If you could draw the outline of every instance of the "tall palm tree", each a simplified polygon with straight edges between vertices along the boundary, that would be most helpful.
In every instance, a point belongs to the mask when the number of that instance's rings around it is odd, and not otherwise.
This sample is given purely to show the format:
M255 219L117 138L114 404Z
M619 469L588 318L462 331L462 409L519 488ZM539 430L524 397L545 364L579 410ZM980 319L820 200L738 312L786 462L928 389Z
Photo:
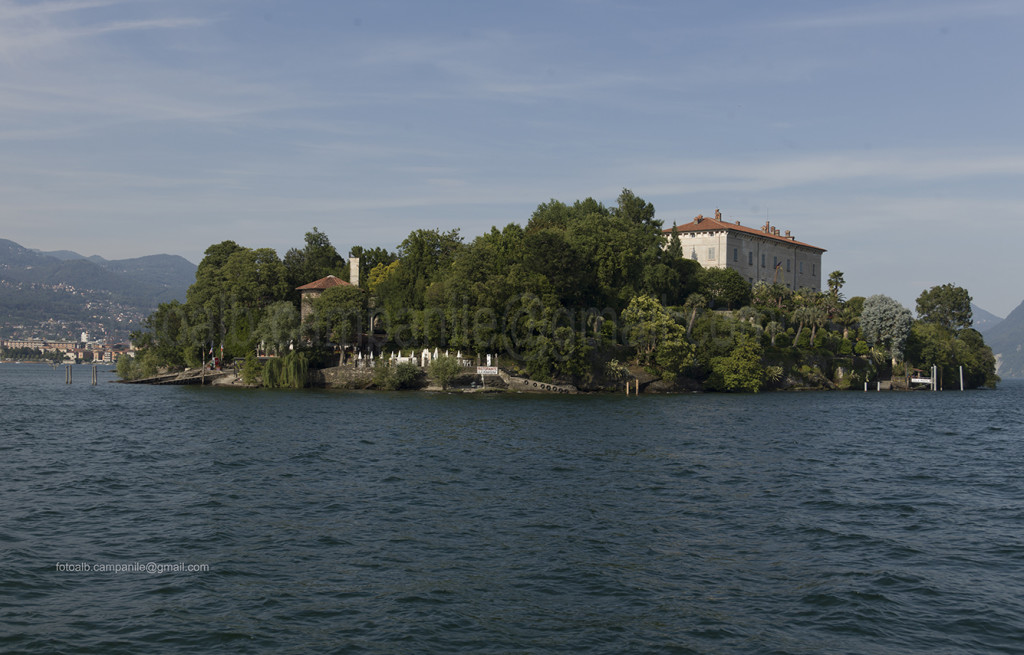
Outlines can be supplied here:
M806 317L807 321L811 328L810 343L812 348L814 345L818 327L822 327L827 323L828 315L826 309L822 306L818 304L808 305L808 311Z
M798 325L792 344L793 348L798 345L799 338L803 328L812 319L812 308L803 304L796 307L791 314L791 320Z

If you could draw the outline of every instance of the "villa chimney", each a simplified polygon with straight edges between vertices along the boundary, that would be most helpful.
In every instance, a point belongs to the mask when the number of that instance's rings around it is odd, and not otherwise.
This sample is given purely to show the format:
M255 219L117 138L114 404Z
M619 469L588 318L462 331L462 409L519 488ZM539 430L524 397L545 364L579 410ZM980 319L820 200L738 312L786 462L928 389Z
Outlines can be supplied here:
M700 224L703 220L704 218L702 214L698 214L696 218L695 216L694 223L696 224Z
M359 258L351 255L350 252L349 262L350 270L349 275L351 285L358 287L359 285Z
M785 233L785 237L788 239L794 239L792 238L790 230L786 230Z

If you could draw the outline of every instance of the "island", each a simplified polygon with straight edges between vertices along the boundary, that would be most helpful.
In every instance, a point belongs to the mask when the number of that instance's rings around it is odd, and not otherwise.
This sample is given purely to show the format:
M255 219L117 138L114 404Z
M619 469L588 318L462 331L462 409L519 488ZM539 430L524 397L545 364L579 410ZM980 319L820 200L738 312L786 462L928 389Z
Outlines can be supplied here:
M570 204L555 200L540 204L524 225L512 223L466 241L457 230L416 229L393 251L353 246L346 260L317 227L306 233L304 247L290 249L282 258L271 248L248 248L229 240L208 247L184 302L164 302L131 337L136 356L120 358L117 372L124 381L203 382L273 388L496 389L545 392L756 392L768 390L888 388L974 388L996 386L995 356L972 325L970 293L950 283L921 291L915 314L884 294L845 298L843 272L835 270L822 281L822 249L768 223L754 228L716 214L669 227L656 219L653 205L624 188L613 207L589 198Z

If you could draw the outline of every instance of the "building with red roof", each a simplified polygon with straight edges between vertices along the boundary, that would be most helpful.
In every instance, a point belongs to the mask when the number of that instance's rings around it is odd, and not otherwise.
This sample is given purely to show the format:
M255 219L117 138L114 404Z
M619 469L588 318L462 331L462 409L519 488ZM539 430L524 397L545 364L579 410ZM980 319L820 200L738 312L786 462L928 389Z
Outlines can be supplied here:
M714 218L699 215L686 224L663 230L667 248L674 228L679 239L684 256L699 262L703 267L730 268L736 270L752 284L761 281L771 284L777 282L791 289L808 288L821 291L821 256L827 250L796 240L787 229L784 233L766 221L760 229L743 226L738 220L732 223L722 220L721 212L716 210Z
M312 300L320 296L326 289L338 286L353 286L348 282L329 274L328 276L296 288L301 293L301 319L304 323L308 315L312 313Z

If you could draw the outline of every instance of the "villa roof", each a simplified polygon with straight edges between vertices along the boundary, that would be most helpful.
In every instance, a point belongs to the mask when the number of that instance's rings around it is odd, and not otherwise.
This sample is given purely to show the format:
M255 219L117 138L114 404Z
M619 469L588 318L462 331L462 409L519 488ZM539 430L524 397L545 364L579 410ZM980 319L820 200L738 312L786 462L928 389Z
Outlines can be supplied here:
M739 221L729 223L721 220L721 213L716 209L716 216L712 218L699 215L690 222L683 225L679 225L675 227L678 233L713 231L730 231L742 233L782 242L792 245L808 248L822 252L827 250L807 243L798 241L790 235L788 229L783 236L778 228L771 226L768 221L759 229L741 225ZM670 237L674 228L663 229L663 234Z
M337 286L353 286L348 282L340 279L332 275L328 275L328 276L307 284L297 287L296 290L302 291L323 290Z

